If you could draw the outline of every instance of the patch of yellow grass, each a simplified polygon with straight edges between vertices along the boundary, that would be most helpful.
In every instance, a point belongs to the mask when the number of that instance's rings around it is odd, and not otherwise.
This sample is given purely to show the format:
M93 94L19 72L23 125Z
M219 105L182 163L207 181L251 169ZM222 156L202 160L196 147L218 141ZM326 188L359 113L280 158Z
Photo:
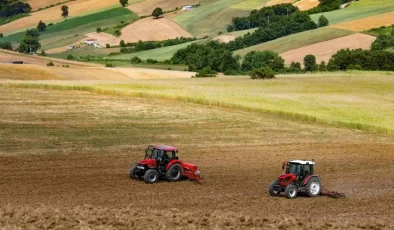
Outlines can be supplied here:
M24 65L4 64L0 64L0 79L21 80L58 80L63 79L61 76L51 71L47 68L39 66L33 65Z

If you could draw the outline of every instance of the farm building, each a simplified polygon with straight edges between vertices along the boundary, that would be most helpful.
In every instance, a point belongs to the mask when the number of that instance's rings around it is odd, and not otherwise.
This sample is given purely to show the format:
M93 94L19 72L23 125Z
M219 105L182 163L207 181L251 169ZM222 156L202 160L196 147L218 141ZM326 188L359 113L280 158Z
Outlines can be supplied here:
M97 40L95 39L86 39L85 42L85 44L89 45L93 45L97 44Z

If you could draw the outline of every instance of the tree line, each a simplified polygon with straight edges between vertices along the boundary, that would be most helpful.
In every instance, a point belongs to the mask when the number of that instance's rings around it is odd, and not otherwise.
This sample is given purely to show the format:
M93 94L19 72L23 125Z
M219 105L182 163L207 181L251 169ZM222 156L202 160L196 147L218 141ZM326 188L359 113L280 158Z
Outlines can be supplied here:
M19 0L0 0L0 17L5 18L14 16L20 14L29 13L32 9L30 5L29 4Z

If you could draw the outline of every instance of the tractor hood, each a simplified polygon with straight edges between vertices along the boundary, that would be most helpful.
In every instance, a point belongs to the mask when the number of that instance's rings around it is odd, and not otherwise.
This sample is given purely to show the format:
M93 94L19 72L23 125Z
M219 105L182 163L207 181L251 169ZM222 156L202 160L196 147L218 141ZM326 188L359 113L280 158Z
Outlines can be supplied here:
M149 168L156 167L157 162L156 159L146 159L139 162L140 165L145 165L149 167Z
M280 180L284 180L294 178L296 178L296 175L294 174L284 174L282 175L281 175L277 178Z

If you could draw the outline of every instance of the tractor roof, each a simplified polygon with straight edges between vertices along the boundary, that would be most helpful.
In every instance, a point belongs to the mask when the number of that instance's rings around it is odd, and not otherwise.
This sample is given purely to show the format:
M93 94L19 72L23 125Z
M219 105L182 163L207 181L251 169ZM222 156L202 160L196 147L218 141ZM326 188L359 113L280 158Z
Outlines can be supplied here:
M304 160L291 160L293 161L289 161L289 163L300 164L304 165L309 164L315 164L315 162L314 161Z
M178 149L176 147L168 146L154 145L156 146L152 146L156 149L159 149L165 151L178 151Z

